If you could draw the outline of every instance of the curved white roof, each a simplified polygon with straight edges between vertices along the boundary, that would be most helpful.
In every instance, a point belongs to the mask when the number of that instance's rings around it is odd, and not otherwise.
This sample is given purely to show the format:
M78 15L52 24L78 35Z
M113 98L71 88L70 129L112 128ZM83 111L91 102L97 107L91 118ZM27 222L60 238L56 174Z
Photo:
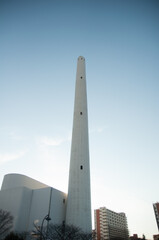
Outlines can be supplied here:
M49 187L49 186L33 179L24 175L12 173L10 174L5 175L3 181L2 185L1 190L9 189L19 187L26 187L32 189L37 189Z

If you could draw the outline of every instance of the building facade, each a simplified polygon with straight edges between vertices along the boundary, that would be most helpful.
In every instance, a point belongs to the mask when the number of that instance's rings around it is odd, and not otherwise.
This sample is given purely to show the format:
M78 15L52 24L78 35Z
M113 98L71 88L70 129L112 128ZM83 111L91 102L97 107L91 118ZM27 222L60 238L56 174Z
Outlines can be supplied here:
M130 240L146 240L145 235L143 233L142 238L137 236L139 235L137 234L133 234L133 236L130 236ZM157 240L157 239L156 238L156 240Z
M154 203L153 206L156 220L158 228L159 231L159 203L157 202L158 203Z
M94 213L95 226L96 236L96 240L113 240L117 239L122 240L128 240L129 236L128 231L127 219L125 213L117 213L106 208L107 207L102 207L100 208L95 210Z
M155 234L157 235L153 235L153 240L159 240L159 234Z
M65 220L66 204L66 198L67 198L66 194L60 191L42 183L35 180L26 176L19 174L8 174L4 176L4 178L0 194L0 208L11 213L14 218L14 222L13 229L15 231L33 231L35 221L39 226L43 223L42 222L46 215L49 215L51 219L50 222L54 224L61 224ZM44 226L47 224L45 220Z

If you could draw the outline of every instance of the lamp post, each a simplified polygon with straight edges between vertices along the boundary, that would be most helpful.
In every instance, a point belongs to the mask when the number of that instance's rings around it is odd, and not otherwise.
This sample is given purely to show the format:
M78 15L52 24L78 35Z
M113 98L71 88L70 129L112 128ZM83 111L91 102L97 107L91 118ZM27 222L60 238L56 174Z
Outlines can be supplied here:
M47 222L47 228L48 228L48 224L51 219L48 213L43 219L42 222L40 232L40 240L42 240L43 236L43 226L45 219ZM47 230L48 230L49 229L47 229Z
M64 240L65 238L65 221L63 221L62 224L62 239Z

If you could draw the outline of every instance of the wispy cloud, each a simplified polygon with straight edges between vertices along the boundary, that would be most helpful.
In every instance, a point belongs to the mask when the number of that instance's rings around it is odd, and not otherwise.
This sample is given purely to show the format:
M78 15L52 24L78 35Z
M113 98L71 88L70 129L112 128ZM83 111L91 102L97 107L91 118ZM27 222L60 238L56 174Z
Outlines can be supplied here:
M64 138L53 138L45 136L41 136L43 137L39 137L36 139L38 144L42 145L51 146L58 146L62 144L63 142L70 141L70 137Z
M109 126L99 126L101 127L97 127L95 128L90 130L91 133L98 132L96 133L101 133L105 131L108 127Z
M8 153L0 154L0 164L4 164L3 163L17 159L23 156L26 152L27 151L21 151L17 153Z
M10 139L15 140L21 140L23 138L14 131L12 131L8 133L10 134L8 134L10 138Z

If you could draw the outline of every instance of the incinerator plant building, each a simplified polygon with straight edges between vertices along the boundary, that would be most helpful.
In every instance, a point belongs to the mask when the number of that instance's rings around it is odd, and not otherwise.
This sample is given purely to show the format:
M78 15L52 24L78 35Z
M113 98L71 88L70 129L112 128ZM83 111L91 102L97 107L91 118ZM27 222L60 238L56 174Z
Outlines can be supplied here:
M87 95L86 86L85 61L84 57L80 56L77 61L76 85L75 92L74 114L73 121L72 143L71 148L71 154L69 176L68 196L64 193L56 189L21 174L9 174L5 175L0 193L0 209L8 211L14 216L14 223L13 230L20 231L32 231L34 222L41 226L43 221L45 227L48 215L51 223L56 224L62 224L64 221L67 224L76 226L86 233L91 233L92 229L91 214L91 205L90 182L89 150L88 131Z

